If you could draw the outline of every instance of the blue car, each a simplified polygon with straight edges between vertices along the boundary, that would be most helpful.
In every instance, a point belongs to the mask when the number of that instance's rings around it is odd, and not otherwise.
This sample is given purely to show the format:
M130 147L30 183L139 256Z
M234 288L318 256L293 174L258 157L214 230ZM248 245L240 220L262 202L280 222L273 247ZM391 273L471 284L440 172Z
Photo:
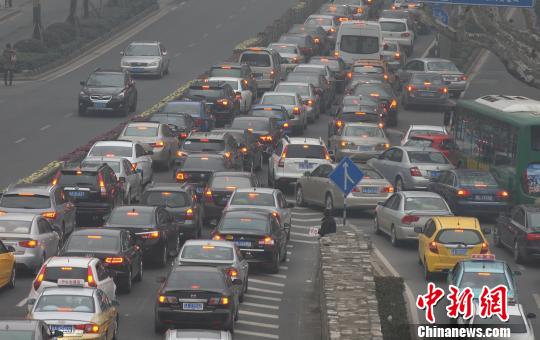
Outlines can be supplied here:
M207 132L211 131L215 125L215 118L211 113L210 108L203 99L187 97L183 97L178 100L172 101L167 103L160 112L163 113L181 113L188 114L194 119L194 126L198 131Z
M277 119L277 125L280 130L282 135L288 135L292 133L292 127L290 124L291 114L290 116L286 108L280 105L254 105L251 110L250 115L258 117L272 117Z

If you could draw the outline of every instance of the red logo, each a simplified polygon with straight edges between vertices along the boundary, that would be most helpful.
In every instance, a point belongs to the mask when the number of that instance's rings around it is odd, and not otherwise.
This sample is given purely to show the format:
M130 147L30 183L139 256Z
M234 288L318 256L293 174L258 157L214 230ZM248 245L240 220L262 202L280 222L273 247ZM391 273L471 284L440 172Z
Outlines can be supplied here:
M473 301L473 293L471 288L467 287L460 291L460 289L453 285L449 285L449 293L446 298L451 302L446 308L447 312L447 316L450 318L458 318L461 314L464 319L468 319L472 317L473 313L472 303Z
M435 323L435 319L433 309L435 305L439 302L439 300L443 298L445 294L444 290L440 288L435 286L432 282L429 282L427 288L427 293L424 295L418 295L416 302L416 307L421 310L425 309L426 320L430 323Z
M481 294L479 300L479 305L480 309L479 316L483 318L489 318L493 316L493 315L497 315L501 321L506 322L509 318L507 310L507 292L508 288L501 284L500 284L495 287L490 289L489 287L483 286Z

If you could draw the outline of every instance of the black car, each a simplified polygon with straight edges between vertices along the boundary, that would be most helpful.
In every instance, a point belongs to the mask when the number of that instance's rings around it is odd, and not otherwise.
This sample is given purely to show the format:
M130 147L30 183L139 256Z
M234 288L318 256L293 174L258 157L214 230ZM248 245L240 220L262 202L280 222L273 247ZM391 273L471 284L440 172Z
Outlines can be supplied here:
M186 95L204 97L209 105L212 107L211 111L216 121L216 125L221 125L222 126L231 122L234 118L236 116L240 114L240 104L235 92L229 84L219 81L206 81L200 80L195 82L186 90Z
M91 73L87 80L80 82L82 88L79 94L78 105L78 111L79 115L83 115L90 111L114 112L118 112L126 117L131 112L135 112L137 107L137 90L135 86L135 82L131 77L127 71L115 70L97 69Z
M307 33L313 37L313 41L315 45L318 49L318 54L325 55L329 53L331 48L330 43L328 39L328 34L322 27L317 25L295 24L289 29L288 33L293 34Z
M204 214L204 209L196 195L194 189L189 185L184 185L180 186L175 183L152 183L145 188L140 204L150 206L163 206L172 216L178 227L178 232L182 241L187 239L196 238L200 238L202 230L202 221Z
M235 140L242 159L242 167L244 171L251 171L252 167L255 170L259 170L263 167L264 158L263 145L259 142L259 138L253 132L246 129L222 128L224 129L217 129L212 132L221 132L230 134Z
M194 120L189 114L179 114L161 113L157 113L151 116L150 121L157 122L168 125L172 131L178 138L180 142L184 141L189 135L192 131L196 129L195 125Z
M100 218L107 214L118 205L122 205L124 197L123 187L123 183L119 181L111 167L104 163L100 165L71 166L67 166L59 170L53 179L53 185L56 185L62 189L67 199L75 205L76 209L76 217L78 221L77 225L81 225L79 222L82 217Z
M379 127L384 128L384 115L377 103L370 103L364 100L363 103L358 105L351 105L340 107L338 109L335 116L329 120L328 138L336 134L339 129L345 125L345 123L354 122L362 122L379 124Z
M248 172L215 172L212 176L204 190L204 202L205 220L207 221L221 217L222 212L228 201L231 195L236 189L258 187L260 186L258 178L255 174Z
M344 61L340 57L330 56L314 56L309 60L309 64L322 65L327 65L331 71L334 77L336 84L336 91L339 93L343 93L345 89L347 82L347 76L346 65Z
M229 163L231 167L240 168L242 164L242 155L239 149L238 144L233 136L224 130L219 129L208 132L195 132L189 135L180 148L177 161L182 164L187 156L191 154L204 153L210 153L220 155Z
M290 33L290 32L280 36L278 43L296 44L298 47L302 55L307 59L315 55L320 55L320 46L315 44L314 37L310 34L304 32L296 33Z
M367 83L365 84L357 84L352 91L352 95L367 97L370 97L378 101L382 106L385 113L385 123L389 126L396 126L398 118L398 110L399 112L397 95L389 83Z
M248 87L252 93L255 100L258 92L257 87L256 80L251 69L249 65L242 63L234 63L228 62L214 65L210 68L209 77L223 77L242 78L245 83Z
M246 116L235 118L230 127L237 130L246 129L252 132L262 146L266 160L271 155L277 142L281 137L281 132L276 118L270 117L265 117Z
M180 183L189 183L195 190L196 194L199 199L202 199L204 189L206 186L213 173L217 171L231 171L235 169L230 164L223 156L214 154L206 154L202 153L198 154L188 155L185 159L181 169L176 170L174 176L176 181Z
M238 319L239 299L235 292L234 285L242 285L242 280L238 279L233 282L221 268L206 266L175 266L161 284L156 301L154 326L156 333L162 333L168 328L179 328L183 327L196 328L217 328L234 332L234 322Z
M141 281L143 276L143 255L142 250L136 242L135 236L127 230L119 229L89 228L76 230L72 233L62 249L59 255L64 256L71 256L92 257L99 258L102 262L109 270L117 285L127 292L131 291L132 281Z
M512 250L514 259L516 263L522 263L531 261L540 258L540 207L531 205L517 205L506 214L499 216L494 227L494 244L498 247L505 247Z
M181 97L167 103L163 107L159 112L161 114L187 114L193 118L195 129L198 131L209 131L213 129L215 125L215 118L212 114L211 104L210 106L204 97L196 96L181 96Z
M105 228L125 229L135 234L138 243L142 248L146 260L152 261L162 268L166 265L169 256L176 256L180 249L180 238L178 234L178 227L172 216L166 211L164 207L140 206L122 206L114 209L104 224Z
M271 273L278 273L280 262L285 261L287 256L287 231L282 227L278 217L273 213L268 211L252 209L240 210L240 209L229 211L225 211L219 223L211 235L214 240L222 240L233 241L240 249L246 260L251 263L269 265Z

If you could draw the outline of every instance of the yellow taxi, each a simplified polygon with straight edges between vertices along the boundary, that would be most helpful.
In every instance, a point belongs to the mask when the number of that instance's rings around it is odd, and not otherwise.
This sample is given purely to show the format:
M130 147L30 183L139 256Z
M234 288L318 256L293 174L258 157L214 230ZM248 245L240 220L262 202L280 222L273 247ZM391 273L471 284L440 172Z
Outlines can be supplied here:
M15 250L10 246L6 246L0 239L0 288L6 286L9 288L14 288L15 286L16 271L15 258L13 254Z
M483 231L477 218L469 217L453 217L455 216L443 217L430 218L426 223L424 227L415 227L414 230L419 234L418 239L418 248L419 262L424 268L425 279L429 280L433 273L437 273L446 272L454 267L456 263L462 260L469 259L474 254L489 254L489 246L484 234L490 232L486 230Z

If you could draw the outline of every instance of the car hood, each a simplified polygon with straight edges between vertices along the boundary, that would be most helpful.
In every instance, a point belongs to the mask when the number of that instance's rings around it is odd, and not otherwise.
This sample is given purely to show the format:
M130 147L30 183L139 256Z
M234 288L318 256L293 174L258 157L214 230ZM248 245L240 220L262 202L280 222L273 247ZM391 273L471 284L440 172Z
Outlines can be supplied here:
M122 92L123 88L121 87L88 87L84 89L84 93L85 92L90 95L116 95Z
M139 136L121 136L121 140L136 142L138 142L143 144L148 143L153 143L159 140L160 139L156 136L149 137Z
M121 59L122 64L123 63L142 62L148 63L153 62L159 62L161 59L161 57L157 56L126 56Z

